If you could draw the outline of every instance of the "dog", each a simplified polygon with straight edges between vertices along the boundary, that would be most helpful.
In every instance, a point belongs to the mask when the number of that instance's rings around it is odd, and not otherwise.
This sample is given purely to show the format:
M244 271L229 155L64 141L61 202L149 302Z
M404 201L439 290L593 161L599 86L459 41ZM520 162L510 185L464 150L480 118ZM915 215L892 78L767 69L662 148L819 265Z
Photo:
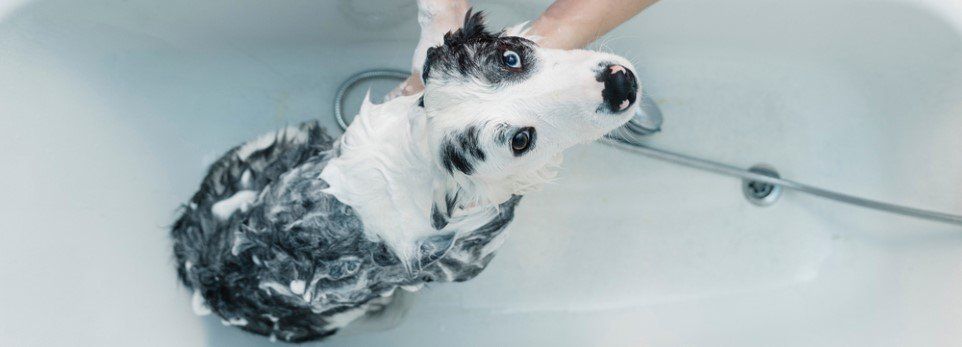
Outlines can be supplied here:
M428 49L423 69L424 93L396 98L375 106L366 98L356 119L338 140L313 121L272 133L231 149L213 165L171 230L179 280L194 292L193 307L198 314L216 313L226 325L287 342L306 342L328 337L355 319L388 306L397 288L413 291L430 282L466 282L483 271L505 239L505 230L521 197L552 178L565 148L597 139L628 121L636 109L640 91L631 63L616 55L582 50L566 51L541 48L528 38L487 31L481 13L468 13L461 29L446 34L441 45Z

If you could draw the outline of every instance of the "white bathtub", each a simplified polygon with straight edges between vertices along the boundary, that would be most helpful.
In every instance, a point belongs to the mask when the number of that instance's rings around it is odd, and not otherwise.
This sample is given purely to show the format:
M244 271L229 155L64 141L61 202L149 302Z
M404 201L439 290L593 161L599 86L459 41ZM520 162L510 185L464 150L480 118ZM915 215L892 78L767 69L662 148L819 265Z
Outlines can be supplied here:
M316 117L334 128L329 105L338 82L356 71L376 67L407 67L417 30L411 1L176 1L17 1L0 4L0 255L0 346L256 346L270 342L191 313L188 293L176 283L166 231L178 207L196 188L208 163L227 148L268 130ZM643 158L597 144L571 150L559 182L525 198L506 244L484 274L467 283L435 286L421 292L400 324L347 331L329 342L339 346L949 346L962 344L962 228L882 214L787 191L775 206L759 208L744 200L737 180ZM633 59L647 91L660 103L666 118L664 131L648 139L656 146L746 167L763 162L776 167L785 177L866 197L962 214L962 3L951 1L865 1L665 0L607 37L604 47ZM499 26L536 16L548 3L508 4L478 1Z

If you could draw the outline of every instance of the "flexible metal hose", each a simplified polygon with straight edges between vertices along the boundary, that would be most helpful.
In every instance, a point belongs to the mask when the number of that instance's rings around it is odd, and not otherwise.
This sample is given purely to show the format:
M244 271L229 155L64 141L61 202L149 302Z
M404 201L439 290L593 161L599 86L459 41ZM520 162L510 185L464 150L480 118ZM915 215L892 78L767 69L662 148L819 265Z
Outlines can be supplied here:
M412 73L396 69L372 69L359 72L351 76L340 85L337 90L334 99L333 105L334 117L338 125L342 131L346 129L348 125L343 116L343 99L347 92L351 90L355 85L364 80L376 78L395 79L402 81L406 80Z
M772 177L742 169L738 167L655 148L643 143L612 137L605 137L602 142L623 150L644 155L648 157L709 172L755 181L767 183L828 199L848 204L916 218L962 226L962 216L893 204L859 197L820 188L782 178Z

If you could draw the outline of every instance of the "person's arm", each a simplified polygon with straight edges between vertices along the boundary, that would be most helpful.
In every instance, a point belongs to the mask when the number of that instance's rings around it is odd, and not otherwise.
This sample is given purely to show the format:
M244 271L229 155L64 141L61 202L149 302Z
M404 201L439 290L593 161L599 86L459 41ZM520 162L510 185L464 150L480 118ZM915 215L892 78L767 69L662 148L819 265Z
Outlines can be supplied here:
M538 42L541 47L563 49L575 49L584 47L634 16L658 0L557 0L533 23L528 34L539 37Z
M557 0L536 20L532 24L527 36L537 37L539 45L546 48L569 49L582 48L659 0ZM421 27L421 36L415 52L412 69L412 76L388 94L388 99L398 95L412 95L424 89L420 73L427 49L441 43L445 32L457 30L462 23L463 16L470 7L466 0L418 0L419 10L418 20Z

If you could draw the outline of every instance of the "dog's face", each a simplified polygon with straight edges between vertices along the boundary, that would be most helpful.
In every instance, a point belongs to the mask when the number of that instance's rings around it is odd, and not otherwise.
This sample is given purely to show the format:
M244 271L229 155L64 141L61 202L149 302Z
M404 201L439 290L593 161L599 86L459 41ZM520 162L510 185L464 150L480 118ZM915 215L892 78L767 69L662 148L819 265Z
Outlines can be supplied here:
M582 50L568 51L540 48L533 42L524 38L490 33L485 30L480 13L468 14L462 29L446 35L443 45L429 49L423 72L425 87L423 105L428 115L432 148L436 148L440 166L449 173L490 180L525 174L543 168L571 146L597 139L626 122L634 112L640 90L629 62L615 55Z

